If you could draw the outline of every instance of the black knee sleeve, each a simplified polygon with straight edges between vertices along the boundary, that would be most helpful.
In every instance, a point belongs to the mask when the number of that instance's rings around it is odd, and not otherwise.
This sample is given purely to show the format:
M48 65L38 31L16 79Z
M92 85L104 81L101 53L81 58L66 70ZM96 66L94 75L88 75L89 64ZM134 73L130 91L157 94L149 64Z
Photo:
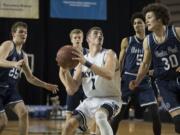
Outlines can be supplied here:
M173 118L173 119L175 126L175 131L178 133L180 133L180 115L178 115Z

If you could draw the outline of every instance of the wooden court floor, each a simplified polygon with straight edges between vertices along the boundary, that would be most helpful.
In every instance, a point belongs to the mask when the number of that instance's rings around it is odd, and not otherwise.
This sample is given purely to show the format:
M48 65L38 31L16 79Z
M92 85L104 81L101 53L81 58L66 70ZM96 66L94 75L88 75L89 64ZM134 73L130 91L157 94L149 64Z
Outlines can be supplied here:
M61 120L46 120L32 119L31 118L30 123L29 135L61 135L61 132L62 124L65 122ZM119 125L118 134L116 135L153 135L151 124L150 122L139 121L135 120L123 120ZM19 135L18 132L18 121L10 121L9 120L8 125L4 131L1 135ZM174 128L173 124L165 123L163 123L162 126L162 135L179 135L174 132ZM80 133L75 134L78 135L89 135L88 133L84 134Z

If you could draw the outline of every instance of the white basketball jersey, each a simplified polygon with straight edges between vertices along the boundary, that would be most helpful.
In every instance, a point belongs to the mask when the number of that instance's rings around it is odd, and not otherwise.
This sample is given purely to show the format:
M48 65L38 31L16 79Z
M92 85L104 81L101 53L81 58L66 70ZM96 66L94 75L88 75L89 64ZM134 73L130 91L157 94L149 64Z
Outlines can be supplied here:
M82 69L82 84L84 92L87 97L108 97L119 96L120 98L120 70L116 71L114 78L112 80L108 80L100 76L95 74L91 69L86 67L87 66L83 66ZM85 58L90 62L100 67L103 67L105 63L105 57L108 50L104 49L102 49L102 50L93 57L92 57L88 54L85 55Z

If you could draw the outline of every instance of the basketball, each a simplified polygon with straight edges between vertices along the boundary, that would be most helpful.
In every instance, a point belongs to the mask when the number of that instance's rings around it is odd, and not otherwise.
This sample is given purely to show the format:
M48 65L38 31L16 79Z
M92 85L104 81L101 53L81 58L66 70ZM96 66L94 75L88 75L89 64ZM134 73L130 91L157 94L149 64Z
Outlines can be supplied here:
M64 68L72 69L72 68L76 67L79 62L76 60L72 60L73 56L74 57L76 56L72 54L72 51L76 51L74 47L71 45L66 45L62 47L58 50L56 57L56 59L58 66L60 66Z

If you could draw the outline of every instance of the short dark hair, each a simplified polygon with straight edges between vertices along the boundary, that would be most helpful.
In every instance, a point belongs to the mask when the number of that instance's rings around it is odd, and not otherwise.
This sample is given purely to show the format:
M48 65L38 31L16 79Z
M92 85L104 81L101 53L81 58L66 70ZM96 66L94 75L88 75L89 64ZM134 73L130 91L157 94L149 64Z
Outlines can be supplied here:
M23 27L27 29L28 29L28 25L26 23L22 22L16 22L12 25L11 29L11 33L17 32L16 31L18 27Z
M168 8L166 8L168 7L164 5L159 3L152 3L154 4L150 4L143 8L143 13L145 16L147 12L154 12L154 13L156 17L156 19L161 19L163 24L165 25L169 24L170 20L170 13Z
M97 30L102 32L102 29L99 27L95 26L95 27L90 28L87 33L86 36L86 37L92 32L90 31Z
M132 15L131 20L131 24L133 25L135 19L139 18L143 20L145 23L145 20L144 15L140 12L136 12Z

